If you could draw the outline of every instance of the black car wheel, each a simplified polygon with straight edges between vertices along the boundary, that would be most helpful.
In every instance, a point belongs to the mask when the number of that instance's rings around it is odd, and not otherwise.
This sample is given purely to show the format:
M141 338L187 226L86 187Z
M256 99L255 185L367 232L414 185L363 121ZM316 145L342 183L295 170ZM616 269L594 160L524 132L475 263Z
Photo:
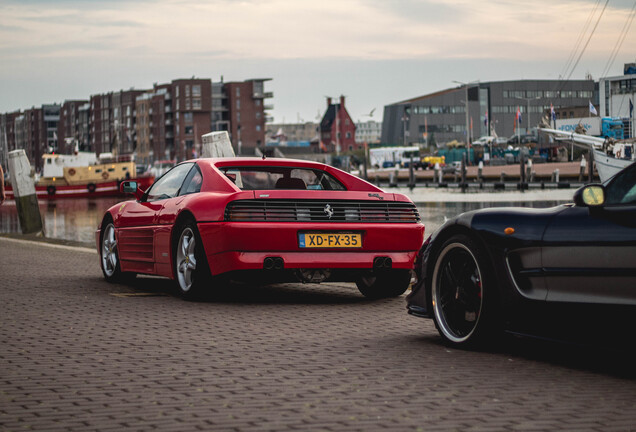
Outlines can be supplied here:
M134 278L136 275L135 273L123 272L121 271L119 255L114 225L109 216L102 222L102 226L100 244L100 262L102 271L105 279L109 282L124 282Z
M183 298L189 299L193 299L198 297L209 283L211 278L201 239L195 222L191 221L187 221L176 228L176 241L174 253L174 268L178 291Z
M356 283L359 290L365 297L374 299L381 298L396 297L404 293L410 284L411 274L410 270L386 270L373 274L369 274L359 277Z
M431 284L431 295L435 324L440 334L448 343L459 346L470 346L487 341L495 334L494 326L496 310L495 291L488 284L489 279L488 262L482 251L474 241L465 235L455 235L447 240L441 248L434 265Z

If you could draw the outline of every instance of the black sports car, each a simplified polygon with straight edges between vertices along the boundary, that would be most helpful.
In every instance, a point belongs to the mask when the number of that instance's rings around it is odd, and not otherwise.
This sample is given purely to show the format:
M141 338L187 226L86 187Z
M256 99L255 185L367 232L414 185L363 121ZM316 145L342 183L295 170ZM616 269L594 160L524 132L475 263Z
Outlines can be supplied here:
M440 334L447 343L457 346L470 346L492 340L503 331L562 339L574 337L586 340L591 336L633 343L636 330L636 162L604 183L584 186L574 194L574 203L547 209L509 208L490 208L464 213L448 221L424 242L415 264L418 281L407 298L408 312L414 316L433 318Z

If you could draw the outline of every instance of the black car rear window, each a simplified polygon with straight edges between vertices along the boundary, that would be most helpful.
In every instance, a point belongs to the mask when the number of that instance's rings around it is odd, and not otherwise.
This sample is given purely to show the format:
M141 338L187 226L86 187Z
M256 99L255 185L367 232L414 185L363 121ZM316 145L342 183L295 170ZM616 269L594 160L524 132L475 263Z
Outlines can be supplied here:
M303 190L328 190L345 191L346 189L335 177L324 171L317 169L290 167L272 167L236 166L234 167L222 167L220 170L242 190L270 190L274 189Z

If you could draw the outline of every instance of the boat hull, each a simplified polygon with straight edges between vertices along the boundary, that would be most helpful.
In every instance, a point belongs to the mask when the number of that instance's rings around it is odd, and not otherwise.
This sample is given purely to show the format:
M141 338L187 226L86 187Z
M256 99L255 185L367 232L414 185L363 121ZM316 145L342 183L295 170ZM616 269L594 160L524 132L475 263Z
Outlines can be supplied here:
M602 183L604 182L626 167L634 162L633 160L623 159L619 159L608 155L601 151L594 149L594 159L599 177Z
M76 198L96 198L101 197L124 196L120 191L120 181L112 181L108 182L94 183L74 185L36 185L35 188L38 200ZM154 177L140 177L134 179L142 190L146 190L154 182ZM7 199L14 199L13 191L10 185L6 189Z

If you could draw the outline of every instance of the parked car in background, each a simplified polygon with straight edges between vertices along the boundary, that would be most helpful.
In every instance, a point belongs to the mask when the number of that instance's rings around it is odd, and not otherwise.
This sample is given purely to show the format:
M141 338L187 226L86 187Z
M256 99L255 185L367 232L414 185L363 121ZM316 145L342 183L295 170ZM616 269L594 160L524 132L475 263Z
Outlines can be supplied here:
M603 184L589 184L574 193L574 203L546 209L512 208L490 208L464 213L448 221L425 241L415 265L418 281L407 298L409 314L433 319L441 337L450 345L472 347L496 340L502 331L552 338L602 341L633 346L633 337L636 327L636 162Z
M535 143L537 142L537 138L533 135L527 134L529 135L514 135L509 138L507 142L509 144L522 144Z
M491 136L483 136L472 142L473 145L487 145L492 143L495 139L495 137Z
M492 144L495 145L504 145L508 144L508 138L506 137L496 137L493 142Z
M135 181L126 181L121 184L122 191L134 194L136 199L112 206L105 214L95 235L102 270L106 281L119 281L140 273L167 277L175 280L180 295L187 298L212 290L230 280L244 280L256 283L297 281L317 283L327 281L355 281L360 292L370 298L398 296L409 287L415 257L423 242L424 228L415 205L405 195L385 192L372 184L336 168L315 162L285 159L225 158L221 159L199 159L181 163L164 174L146 191L139 190Z

